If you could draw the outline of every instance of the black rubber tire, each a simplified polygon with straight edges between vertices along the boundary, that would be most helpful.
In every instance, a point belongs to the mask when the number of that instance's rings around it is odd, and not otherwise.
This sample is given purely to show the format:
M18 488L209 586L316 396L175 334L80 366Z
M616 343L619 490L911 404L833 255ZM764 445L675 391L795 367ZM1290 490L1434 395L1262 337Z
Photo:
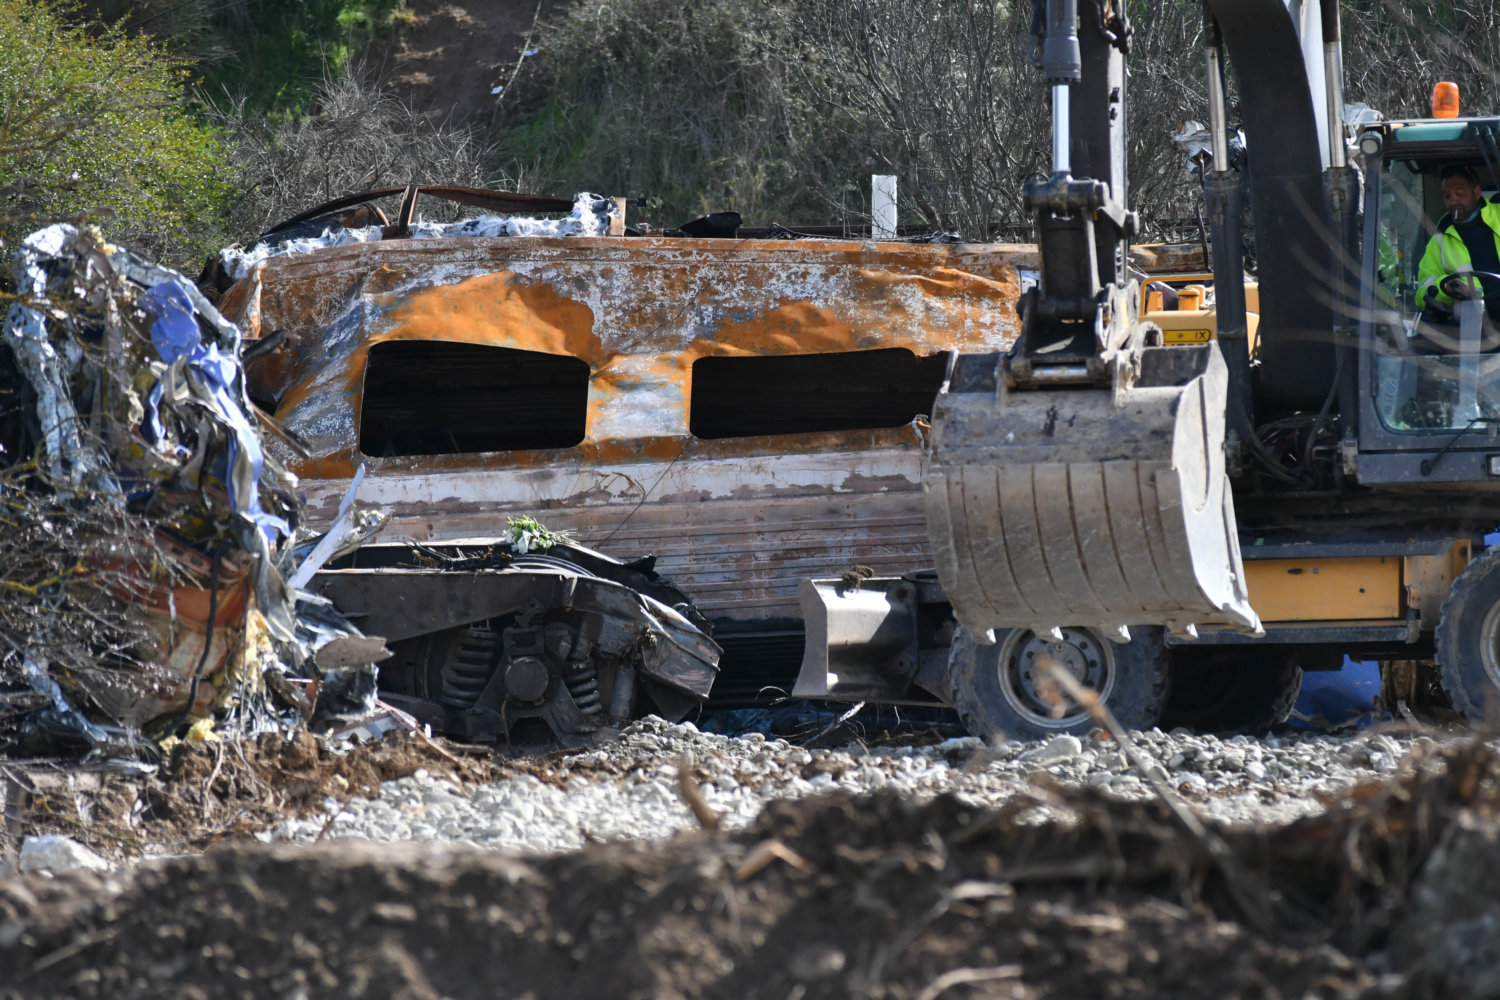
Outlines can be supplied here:
M1082 735L1097 726L1088 712L1078 709L1058 719L1019 707L1016 695L1007 698L999 660L1002 652L1009 650L1012 659L1034 635L1028 630L1000 631L993 645L980 645L966 629L956 629L948 670L948 686L951 702L970 733L992 743L1010 739L1036 739L1065 734ZM1132 627L1130 643L1115 644L1093 629L1066 629L1065 634L1076 638L1083 634L1091 645L1091 655L1107 661L1114 682L1106 685L1105 706L1126 729L1148 729L1157 724L1167 700L1170 672L1161 628Z
M1287 720L1300 692L1302 669L1288 656L1252 648L1175 648L1172 652L1172 688L1161 725L1169 728L1182 727L1202 732L1222 734L1262 734Z
M1487 712L1500 708L1500 547L1485 550L1473 558L1454 582L1442 606L1435 638L1440 685L1456 711L1473 723L1485 722Z

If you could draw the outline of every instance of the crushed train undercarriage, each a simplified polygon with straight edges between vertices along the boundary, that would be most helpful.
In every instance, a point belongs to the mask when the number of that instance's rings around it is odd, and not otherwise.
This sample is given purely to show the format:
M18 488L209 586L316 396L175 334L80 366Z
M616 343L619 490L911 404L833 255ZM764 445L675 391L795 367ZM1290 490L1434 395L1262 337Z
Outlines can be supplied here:
M386 565L361 564L326 570L316 577L314 587L357 621L368 621L386 637L394 656L381 667L380 684L388 700L441 731L472 742L509 741L531 722L542 722L559 738L601 736L648 710L675 722L709 697L720 654L688 597L664 582L645 563L625 564L586 549L558 542L539 552L516 554L508 547L436 549L418 544L404 551L385 546L377 554Z

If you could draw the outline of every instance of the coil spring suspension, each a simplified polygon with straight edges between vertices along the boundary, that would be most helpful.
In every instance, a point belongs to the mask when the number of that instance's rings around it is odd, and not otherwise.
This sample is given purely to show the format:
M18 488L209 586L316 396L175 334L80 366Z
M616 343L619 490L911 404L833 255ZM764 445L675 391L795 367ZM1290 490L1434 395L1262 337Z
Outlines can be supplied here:
M601 714L603 709L598 678L598 670L591 661L576 661L568 664L563 677L568 690L578 708L584 715L593 716Z
M447 704L465 708L471 707L478 699L494 670L500 642L500 636L485 623L460 629L451 646L446 648L447 657L441 668L441 697Z

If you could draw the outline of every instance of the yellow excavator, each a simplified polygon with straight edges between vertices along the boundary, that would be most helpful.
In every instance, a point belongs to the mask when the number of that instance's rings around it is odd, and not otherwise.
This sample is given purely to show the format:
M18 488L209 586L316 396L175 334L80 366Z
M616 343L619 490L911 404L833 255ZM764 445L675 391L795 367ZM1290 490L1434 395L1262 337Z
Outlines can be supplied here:
M1448 84L1430 119L1345 123L1337 0L1204 0L1211 162L1202 170L1214 274L1203 303L1156 285L1144 290L1129 253L1137 223L1126 196L1126 65L1132 33L1125 5L1111 0L1037 0L1040 66L1052 102L1053 172L1023 189L1041 253L1040 281L1021 298L1022 333L1007 353L955 353L933 410L923 481L936 572L904 577L805 581L801 595L809 639L795 694L838 700L952 704L976 735L1032 737L1089 728L1090 713L1047 682L1047 664L1064 668L1132 727L1179 723L1219 731L1261 731L1287 718L1305 670L1338 669L1346 655L1380 662L1387 707L1443 704L1476 721L1500 698L1500 549L1484 542L1500 521L1500 344L1500 275L1462 265L1436 282L1417 271L1429 238L1445 222L1441 179L1463 168L1492 196L1500 189L1500 118L1460 118ZM1230 161L1225 80L1231 61L1249 160L1243 169ZM1247 206L1259 254L1255 279L1245 278L1242 222Z

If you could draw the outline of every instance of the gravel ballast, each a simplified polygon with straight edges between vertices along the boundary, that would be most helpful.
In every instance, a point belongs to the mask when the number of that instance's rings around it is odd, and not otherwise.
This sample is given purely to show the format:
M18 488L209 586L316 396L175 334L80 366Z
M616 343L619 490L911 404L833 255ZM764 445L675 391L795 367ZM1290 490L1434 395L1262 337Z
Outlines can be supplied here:
M889 790L921 799L949 792L977 806L994 807L1030 785L1041 772L1062 783L1102 786L1124 797L1141 798L1154 794L1117 745L1102 734L990 746L968 737L932 745L888 747L853 744L832 750L810 749L756 735L729 737L701 732L691 725L650 719L632 725L607 747L565 756L541 772L468 787L424 771L382 785L377 798L328 799L323 814L288 819L257 836L265 842L303 842L341 838L458 843L536 853L574 851L591 841L660 839L699 826L679 792L678 763L691 754L700 792L728 829L744 828L771 800L842 792L858 794ZM1435 738L1365 731L1348 737L1319 734L1228 738L1153 730L1132 737L1153 776L1167 782L1201 815L1224 822L1282 823L1323 810L1322 802L1362 780L1393 774L1411 750L1436 748Z

